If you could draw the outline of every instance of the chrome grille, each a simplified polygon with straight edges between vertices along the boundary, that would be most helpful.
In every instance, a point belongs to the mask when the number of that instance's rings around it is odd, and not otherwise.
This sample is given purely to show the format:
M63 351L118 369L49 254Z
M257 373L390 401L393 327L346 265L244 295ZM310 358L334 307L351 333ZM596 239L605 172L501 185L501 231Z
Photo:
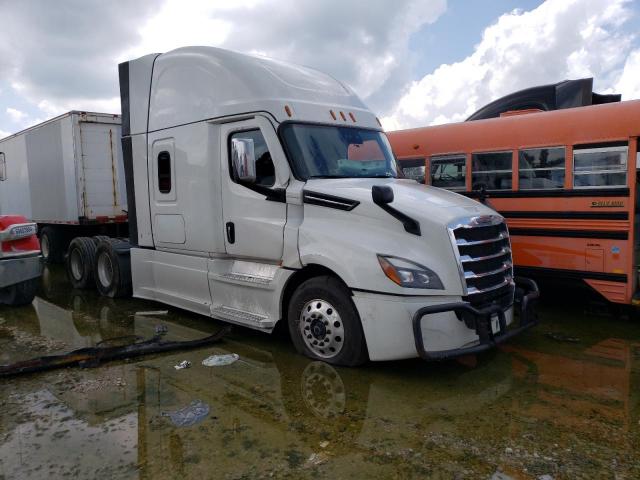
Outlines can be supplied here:
M511 250L507 227L502 218L496 215L483 216L461 219L449 225L449 232L457 256L459 269L467 298L471 302L486 300L488 295L492 298L513 290L513 268Z

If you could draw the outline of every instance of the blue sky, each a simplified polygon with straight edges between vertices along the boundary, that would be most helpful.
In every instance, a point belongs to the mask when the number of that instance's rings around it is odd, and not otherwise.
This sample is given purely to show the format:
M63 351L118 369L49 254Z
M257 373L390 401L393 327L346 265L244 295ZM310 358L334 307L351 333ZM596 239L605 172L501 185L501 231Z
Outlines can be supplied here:
M472 53L474 45L480 41L483 30L503 14L510 12L516 9L529 10L538 6L543 2L539 0L484 0L480 1L458 0L450 0L447 4L447 10L435 23L424 27L410 38L409 49L417 54L418 62L415 69L416 78L426 75L437 68L440 64L453 62L464 58Z
M264 55L316 67L350 84L381 117L387 130L460 120L497 97L535 84L552 83L568 78L594 77L597 91L622 93L624 99L640 98L640 42L638 36L639 0L394 0L252 0L148 0L143 2L87 0L33 1L25 2L0 2L0 18L4 19L0 48L0 137L72 109L119 112L117 63L146 53L167 51L185 45L210 45Z

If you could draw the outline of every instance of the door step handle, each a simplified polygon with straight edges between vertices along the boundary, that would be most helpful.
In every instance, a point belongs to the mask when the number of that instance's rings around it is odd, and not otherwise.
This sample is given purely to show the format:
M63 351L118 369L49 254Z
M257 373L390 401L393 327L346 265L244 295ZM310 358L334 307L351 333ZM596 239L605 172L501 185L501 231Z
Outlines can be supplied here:
M228 243L232 244L235 243L235 227L233 222L227 222L226 225L226 231L227 239Z

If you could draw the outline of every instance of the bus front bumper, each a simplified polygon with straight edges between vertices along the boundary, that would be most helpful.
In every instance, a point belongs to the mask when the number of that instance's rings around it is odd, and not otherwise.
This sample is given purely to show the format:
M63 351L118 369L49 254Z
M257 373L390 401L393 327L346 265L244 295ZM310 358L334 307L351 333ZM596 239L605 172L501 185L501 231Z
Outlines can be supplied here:
M493 304L480 308L476 308L468 302L463 301L422 307L415 312L412 319L412 324L416 350L420 358L429 361L440 361L467 355L482 353L510 339L539 323L534 308L535 302L539 297L539 291L536 283L530 279L516 276L515 281L516 285L514 307L518 309L518 324L507 327L506 312L512 307L506 308L498 304ZM478 344L446 350L428 351L425 348L421 324L423 316L453 311L459 319L465 318L465 322L471 323L475 328L475 332L478 337ZM494 333L493 322L496 317L499 328Z

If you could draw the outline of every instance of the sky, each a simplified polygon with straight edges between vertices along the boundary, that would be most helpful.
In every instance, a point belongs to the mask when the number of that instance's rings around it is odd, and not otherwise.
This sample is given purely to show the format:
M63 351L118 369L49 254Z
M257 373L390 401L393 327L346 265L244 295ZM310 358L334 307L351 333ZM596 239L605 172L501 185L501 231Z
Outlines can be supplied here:
M70 110L120 113L117 63L153 52L163 52L186 45L209 45L276 58L317 68L349 84L380 117L387 131L462 120L490 101L523 88L577 78L593 77L596 93L621 93L624 100L640 98L640 0L329 0L147 0L139 3L128 0L0 0L0 17L3 31L0 37L0 138Z

